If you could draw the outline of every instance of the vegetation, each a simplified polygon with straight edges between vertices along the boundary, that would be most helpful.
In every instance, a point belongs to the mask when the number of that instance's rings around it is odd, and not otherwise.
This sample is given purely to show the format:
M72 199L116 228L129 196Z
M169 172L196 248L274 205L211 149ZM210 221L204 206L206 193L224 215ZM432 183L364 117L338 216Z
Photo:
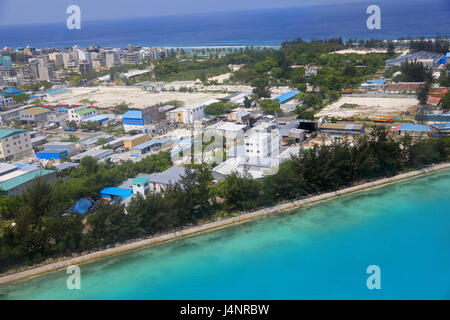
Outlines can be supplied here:
M279 102L268 99L264 99L259 101L259 105L261 109L262 110L266 113L270 114L274 114L281 113L282 111L281 107Z
M401 74L400 74L393 78L393 82L432 82L432 71L426 67L424 67L423 63L419 62L406 62L402 63L400 68Z
M442 110L447 111L449 111L450 109L450 92L447 92L443 97L441 101L441 106Z
M5 269L17 264L38 262L48 257L100 247L129 239L150 235L205 221L234 211L255 209L259 207L273 205L280 201L297 199L321 192L328 192L363 181L391 176L404 171L448 160L450 149L450 139L446 137L436 139L426 138L415 140L407 136L399 138L388 135L385 127L374 127L370 134L361 136L352 144L344 138L330 145L316 146L283 163L276 174L257 181L246 173L229 175L217 185L212 184L211 168L204 164L194 166L195 170L188 166L181 182L170 186L163 192L133 199L126 209L120 204L108 204L98 201L98 207L93 213L89 213L86 222L84 216L76 214L61 215L81 197L100 198L98 193L103 187L115 185L141 172L150 173L165 170L170 166L170 155L165 153L149 156L136 163L129 161L117 166L108 161L102 164L89 157L83 159L79 167L73 170L71 175L50 184L39 179L21 196L10 197L0 196L1 221L14 221L16 226L6 225L0 233L0 267Z
M233 103L229 102L216 102L206 106L204 112L208 115L222 115L231 110L237 107L237 105Z

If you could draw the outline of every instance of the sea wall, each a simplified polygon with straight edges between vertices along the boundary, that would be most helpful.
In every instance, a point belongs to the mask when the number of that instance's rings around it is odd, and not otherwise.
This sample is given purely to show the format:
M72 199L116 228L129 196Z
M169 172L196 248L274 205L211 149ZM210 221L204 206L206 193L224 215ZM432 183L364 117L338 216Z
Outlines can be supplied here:
M129 243L119 245L103 250L75 257L69 258L45 265L32 268L28 270L7 274L0 277L0 284L3 284L35 276L70 266L80 264L136 249L186 236L189 236L197 233L215 229L238 223L244 222L258 217L290 211L322 201L332 199L339 196L355 192L396 182L429 173L450 168L450 163L445 163L432 166L419 170L397 175L393 177L381 179L332 192L322 194L295 201L285 203L251 212L241 214L234 217L215 221L182 230L160 235Z

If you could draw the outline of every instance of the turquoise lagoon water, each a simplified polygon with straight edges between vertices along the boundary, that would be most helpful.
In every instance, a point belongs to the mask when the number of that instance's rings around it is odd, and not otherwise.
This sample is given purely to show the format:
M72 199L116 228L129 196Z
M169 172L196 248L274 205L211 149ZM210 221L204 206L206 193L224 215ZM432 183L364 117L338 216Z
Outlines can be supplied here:
M67 273L63 270L0 287L0 298L5 299L450 299L450 170L419 178L347 196L321 203L293 214L267 218L174 241L81 265L81 290L66 290ZM381 272L381 290L369 290L365 282L369 276L366 272L368 265L379 265Z

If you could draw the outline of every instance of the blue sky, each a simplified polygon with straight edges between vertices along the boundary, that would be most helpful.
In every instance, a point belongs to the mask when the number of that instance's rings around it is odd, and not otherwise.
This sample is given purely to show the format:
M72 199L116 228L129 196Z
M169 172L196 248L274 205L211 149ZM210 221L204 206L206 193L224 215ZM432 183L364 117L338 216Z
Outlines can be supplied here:
M272 8L295 7L326 4L333 3L364 2L372 4L376 4L377 0L367 1L369 0L279 0L275 1L271 0L0 0L0 25L30 24L35 23L58 22L67 20L66 8L70 5L74 4L80 6L81 10L82 20L112 19L186 14L225 11L234 11L258 9Z

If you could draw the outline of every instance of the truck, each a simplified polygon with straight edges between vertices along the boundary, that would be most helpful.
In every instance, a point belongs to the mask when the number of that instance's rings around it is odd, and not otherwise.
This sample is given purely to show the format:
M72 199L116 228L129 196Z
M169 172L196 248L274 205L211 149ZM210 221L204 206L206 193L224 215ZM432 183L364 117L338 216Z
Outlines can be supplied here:
M374 122L389 123L393 123L393 119L391 117L383 116L379 116L381 117L376 117L371 120Z

